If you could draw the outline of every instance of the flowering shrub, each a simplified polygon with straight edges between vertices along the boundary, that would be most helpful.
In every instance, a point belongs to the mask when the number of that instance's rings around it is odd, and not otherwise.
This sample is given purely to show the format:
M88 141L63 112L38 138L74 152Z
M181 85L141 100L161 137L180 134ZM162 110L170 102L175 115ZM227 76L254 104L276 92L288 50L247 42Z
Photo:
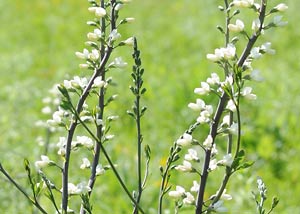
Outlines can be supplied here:
M51 134L55 132L62 133L56 143L56 154L59 158L52 159L44 153L35 163L36 173L33 173L29 162L25 159L25 166L32 194L27 193L9 174L0 164L0 172L42 213L50 213L43 205L41 198L45 196L50 200L56 213L93 213L93 205L90 199L93 194L98 176L104 175L110 169L125 193L131 201L133 213L147 213L148 208L143 206L143 194L149 178L149 166L151 155L150 145L143 145L142 119L147 109L141 102L146 91L143 78L144 71L136 37L121 39L121 26L135 21L133 17L120 18L123 8L131 0L104 0L98 1L90 0L88 11L94 15L94 19L86 23L93 28L87 35L86 48L74 54L83 62L79 64L79 68L88 70L89 74L83 77L77 76L56 85L51 90L53 96L43 100L47 105L42 111L47 114L52 113L52 117L45 123L41 123ZM257 71L252 68L252 62L260 58L265 54L275 54L270 42L259 44L259 38L271 28L287 25L277 13L282 12L288 8L284 3L269 9L266 0L256 3L252 0L224 0L224 5L219 7L226 20L224 27L218 25L218 29L224 37L224 45L206 55L207 59L219 66L220 71L214 72L193 91L199 98L187 105L196 114L195 121L172 145L165 165L159 167L161 178L158 199L158 214L166 213L172 207L166 207L163 202L172 198L175 202L175 213L179 213L182 206L195 210L196 214L217 212L227 212L226 201L235 199L225 191L230 178L239 171L249 167L254 163L246 160L245 152L242 148L242 119L241 110L243 102L251 102L257 98L250 85L250 80L257 80ZM107 148L115 135L111 130L114 122L119 120L119 116L110 113L109 108L111 103L117 99L117 95L110 92L115 83L112 77L108 75L116 69L122 69L129 65L116 53L123 46L133 47L133 57L134 63L131 74L132 82L130 89L134 99L132 108L127 112L136 125L136 152L137 184L135 190L130 189L120 174L121 165L113 163L111 152ZM219 187L213 195L207 196L207 183L218 169L223 169L224 175ZM254 194L258 213L265 213L266 187L259 177L258 182L259 195ZM190 181L187 177L183 185L171 185L170 180L174 171L185 174L190 173L195 174ZM82 177L71 166L71 156L82 157L79 169L88 171L88 177ZM254 17L251 26L247 26L239 15L244 10L251 10ZM46 168L51 166L61 175L61 183L54 183ZM207 126L209 130L204 139L199 139L194 135L202 126ZM72 201L80 199L80 209L71 207ZM274 197L269 213L277 206L279 200ZM214 98L212 103L207 102L207 96ZM223 141L226 149L218 148ZM189 189L182 187L190 185Z

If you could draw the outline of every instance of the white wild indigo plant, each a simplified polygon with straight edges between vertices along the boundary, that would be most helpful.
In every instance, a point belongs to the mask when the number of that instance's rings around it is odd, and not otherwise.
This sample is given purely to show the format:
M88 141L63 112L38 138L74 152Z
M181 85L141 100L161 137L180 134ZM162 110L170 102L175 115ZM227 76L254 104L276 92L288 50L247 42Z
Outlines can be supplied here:
M146 90L143 86L143 70L136 38L121 39L120 27L135 20L131 17L121 18L121 10L131 0L89 0L89 11L94 15L94 19L86 23L93 28L87 35L87 48L80 52L76 52L76 56L84 61L79 67L88 71L85 77L76 76L57 85L51 91L52 97L47 97L42 101L47 105L42 111L46 114L52 113L52 118L45 123L39 123L46 127L45 152L35 164L36 171L32 170L29 161L24 161L32 193L28 193L0 164L0 172L43 214L56 212L60 214L75 213L93 213L93 205L90 200L96 185L106 185L105 180L96 184L97 176L105 176L106 170L111 170L117 179L118 183L129 199L132 205L132 213L147 213L152 207L142 207L142 196L149 178L150 146L143 145L142 118L146 110L142 105L141 100ZM175 199L175 213L179 213L182 206L187 206L197 214L228 211L225 201L235 198L226 192L226 187L233 174L240 170L250 167L254 163L245 160L245 152L242 148L242 128L241 101L245 99L251 101L257 98L253 92L249 81L259 78L256 71L250 64L264 55L274 53L270 42L260 42L259 38L270 28L284 26L286 23L278 13L288 9L284 3L269 8L266 0L257 3L252 0L224 0L219 9L225 16L225 25L217 27L224 38L224 45L207 55L207 59L217 64L221 71L214 72L193 91L199 96L195 103L188 104L189 108L197 112L197 119L172 146L165 166L160 166L161 184L158 193L158 214L169 213L171 208L164 205L164 200ZM135 98L132 108L126 112L132 117L136 126L136 186L134 190L127 185L120 173L123 163L115 164L107 148L114 135L111 131L113 124L119 117L110 113L109 106L118 97L112 92L113 78L108 75L115 69L127 67L127 63L120 57L112 58L121 46L133 46L133 55L134 63L131 75L133 81L130 90ZM257 180L259 193L254 195L258 213L270 213L278 203L278 199L274 197L271 209L267 212L263 206L266 199L266 186L260 178ZM224 174L216 193L206 198L208 180L216 179L212 172L223 167ZM175 170L184 173L194 173L199 180L185 179L185 184L171 185L170 179ZM253 11L252 26L245 25L241 17L244 10ZM209 126L209 132L204 139L196 139L195 133L204 126ZM82 176L71 162L78 158L82 158L79 169L89 171L88 176ZM56 141L56 157L52 154L48 154L53 141ZM218 145L226 140L226 151L222 151ZM44 205L44 196L50 200L52 208ZM53 133L61 133L59 139L52 139ZM207 96L212 97L215 103L205 102ZM74 203L79 200L80 207L71 207ZM61 178L61 183L55 177L58 173ZM116 203L112 198L111 205L115 207ZM187 191L183 186L191 185ZM183 150L187 152L181 159ZM55 172L50 173L50 165Z

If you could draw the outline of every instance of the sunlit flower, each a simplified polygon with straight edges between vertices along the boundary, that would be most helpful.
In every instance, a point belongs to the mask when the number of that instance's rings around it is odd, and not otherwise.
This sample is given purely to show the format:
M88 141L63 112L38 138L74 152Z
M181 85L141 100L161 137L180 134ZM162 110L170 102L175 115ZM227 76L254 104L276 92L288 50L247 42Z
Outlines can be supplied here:
M96 175L98 176L99 175L103 175L105 172L105 170L101 164L98 164L96 168Z
M75 54L78 58L83 59L88 59L89 57L89 51L86 49L84 49L83 52L75 52Z
M216 169L217 169L217 160L215 159L211 159L213 160L210 160L209 166L209 170L212 171Z
M205 108L205 102L201 99L196 99L196 103L190 103L189 102L188 107L195 111L200 111Z
M176 188L177 189L173 191L169 191L168 195L173 198L176 199L178 199L182 197L185 193L185 189L182 187L177 185Z
M132 37L129 38L121 42L122 43L125 45L132 46L134 42L134 38Z
M282 12L287 10L288 8L288 6L286 4L282 3L279 4L273 8L276 10Z
M252 22L252 30L255 31L255 32L259 30L261 25L260 21L258 18L256 19Z
M231 134L237 135L238 133L238 123L232 123L232 125L228 128L230 129L228 129Z
M83 158L82 160L82 164L80 166L81 169L89 168L90 166L90 162L87 158Z
M265 79L260 75L260 71L256 69L252 70L252 71L250 75L251 79L255 81L262 81Z
M109 36L110 40L110 41L114 41L120 38L121 36L120 32L119 34L117 30L118 29L113 29L115 30L112 30Z
M68 194L71 195L77 195L86 193L91 191L91 188L84 183L86 182L82 182L82 183L77 184L79 185L75 185L72 183L68 183ZM62 189L61 190L62 192Z
M104 86L105 85L105 81L103 81L101 76L99 76L95 78L93 83L93 87L100 88Z
M225 207L223 205L224 202L221 200L218 201L211 206L211 208L213 211L223 213L228 212L228 209Z
M38 169L41 169L47 166L52 162L49 158L49 157L45 155L41 155L41 159L40 161L36 161L35 163L35 167Z
M58 149L58 154L62 156L64 156L66 152L65 149L66 151L66 147L67 139L64 137L59 137L59 141L56 146L60 149Z
M86 136L77 136L76 139L76 145L81 145L90 149L93 148L94 144L92 139Z
M255 47L251 49L250 56L251 57L254 59L257 59L261 58L262 54L260 52L260 48L259 47Z
M176 170L184 172L191 172L193 170L192 165L189 161L184 160L182 165L179 165L175 167Z
M194 180L193 183L193 185L190 190L192 192L198 192L199 190L200 185L199 185L197 181Z
M100 7L89 7L88 9L89 11L94 13L95 15L96 16L100 18L105 16L106 14L106 10L104 8Z
M185 195L184 199L183 200L183 204L191 205L192 204L195 202L195 198L194 197L190 192L186 192Z
M250 92L252 92L252 88L250 87L247 87L243 88L243 89L241 93L241 95L245 97L245 98L250 100L254 100L258 97L254 94Z
M98 59L99 59L100 55L99 51L95 49L94 48L90 54L90 59L94 61Z
M231 99L230 99L227 104L226 107L226 109L231 110L229 111L235 112L236 111L236 107L233 100Z
M124 5L119 3L119 5L118 3L115 7L115 10L118 11L123 8Z
M223 118L222 125L224 125L229 126L230 124L230 115L225 115Z
M232 165L233 159L231 152L230 154L226 154L223 158L223 159L218 161L217 164L230 167Z
M188 149L188 153L186 155L185 153L184 159L188 161L197 161L195 162L199 161L198 155L196 150L194 149Z
M273 49L271 49L271 43L269 42L265 42L267 43L262 44L260 48L260 50L264 52L264 53L271 54L271 55L275 54L275 50Z
M176 144L182 146L186 146L191 144L193 139L192 135L188 134L189 133L184 133L181 138L176 141Z
M221 83L220 82L220 79L218 75L219 74L213 73L211 73L211 77L207 78L207 82L206 80L207 83L212 85L217 84Z
M233 2L234 6L240 7L242 8L246 8L250 7L254 4L254 0L234 0Z
M236 50L235 46L232 44L227 44L229 45L225 48L215 49L215 50L214 54L207 54L207 59L208 59L214 62L219 61L219 60L224 59L226 60L234 58Z
M273 19L273 24L278 27L282 27L288 24L288 22L286 21L282 21L282 16L275 16Z
M236 24L229 24L228 27L229 31L234 32L240 32L244 30L244 25L243 21L242 21L238 19L236 20Z
M213 141L213 139L211 135L208 135L204 142L203 141L203 146L207 149L211 149Z
M201 87L199 88L195 88L194 92L195 94L204 95L210 92L210 87L208 83L206 82L201 82Z
M123 57L119 57L115 58L113 62L109 64L109 67L123 68L127 66L128 65L126 61L125 63L122 58Z

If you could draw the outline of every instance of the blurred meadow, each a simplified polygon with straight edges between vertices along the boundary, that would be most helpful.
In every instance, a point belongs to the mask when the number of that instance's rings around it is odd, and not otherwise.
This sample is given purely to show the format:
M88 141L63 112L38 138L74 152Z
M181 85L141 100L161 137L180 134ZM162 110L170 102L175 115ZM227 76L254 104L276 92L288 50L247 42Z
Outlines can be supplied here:
M37 137L45 135L45 130L35 126L36 121L49 119L40 112L43 107L42 99L48 95L48 91L55 84L75 75L89 75L88 71L78 69L79 62L74 53L83 50L86 34L92 29L85 24L91 17L87 9L89 3L85 0L10 1L0 0L0 7L0 128L0 163L21 183L26 185L26 174L23 167L23 159L28 158L32 163L44 153L44 148L37 143ZM224 23L223 14L218 11L219 0L198 1L194 0L135 0L121 10L121 17L135 17L136 21L120 30L123 39L133 35L137 37L141 49L147 92L143 102L148 108L143 121L144 142L150 145L152 151L151 172L149 183L145 191L143 202L148 208L147 213L156 213L159 182L159 165L164 163L170 146L196 118L195 114L186 107L197 98L192 91L213 72L218 72L218 67L206 59L206 54L223 45L223 38L215 27ZM262 177L268 188L269 202L273 195L278 195L280 202L274 213L300 213L300 181L300 133L299 129L300 109L300 54L299 1L291 0L269 0L269 4L274 6L282 2L290 7L283 16L289 23L286 27L273 29L265 33L258 44L270 41L277 54L273 56L265 56L254 63L253 67L259 69L265 81L259 82L249 82L258 98L255 102L245 102L242 106L242 115L244 124L243 146L247 153L247 158L256 162L253 167L233 176L228 189L233 198L227 205L231 213L255 213L255 203L252 199L251 191L256 191L256 176ZM131 83L130 75L132 61L130 48L122 47L116 52L130 64L124 71L113 71L112 75L118 84L110 93L119 93L119 98L110 109L111 113L120 115L120 119L111 130L116 137L109 149L126 182L134 188L134 162L133 155L135 138L134 125L125 112L131 107L133 100L128 87ZM93 198L95 205L95 213L131 213L131 205L110 171L103 180L99 177L97 189ZM18 192L0 174L0 212L16 214L35 213L22 195ZM185 174L172 177L171 183L184 185ZM217 176L211 175L209 183L212 192L219 181ZM200 138L206 136L207 129L197 131ZM59 136L52 136L51 141L55 145ZM173 206L172 201L168 200L165 205ZM59 182L60 176L53 175ZM116 204L109 204L113 199Z

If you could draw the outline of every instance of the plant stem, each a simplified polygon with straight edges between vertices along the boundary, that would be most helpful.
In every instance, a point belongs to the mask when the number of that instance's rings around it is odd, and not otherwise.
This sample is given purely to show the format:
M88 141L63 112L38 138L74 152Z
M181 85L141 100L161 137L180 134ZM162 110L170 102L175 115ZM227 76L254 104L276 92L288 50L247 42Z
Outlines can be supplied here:
M69 166L71 151L71 145L75 130L78 124L78 120L76 117L72 122L68 131L68 135L67 139L66 148L65 160L62 177L62 210L66 212L67 211L68 201L68 182L69 170ZM76 109L76 114L78 114L79 115L82 110L82 107L85 101L89 94L91 88L93 84L95 78L100 75L102 71L104 71L105 66L110 56L113 49L112 47L108 47L98 69L95 69L94 73L85 89L84 90L78 102Z

